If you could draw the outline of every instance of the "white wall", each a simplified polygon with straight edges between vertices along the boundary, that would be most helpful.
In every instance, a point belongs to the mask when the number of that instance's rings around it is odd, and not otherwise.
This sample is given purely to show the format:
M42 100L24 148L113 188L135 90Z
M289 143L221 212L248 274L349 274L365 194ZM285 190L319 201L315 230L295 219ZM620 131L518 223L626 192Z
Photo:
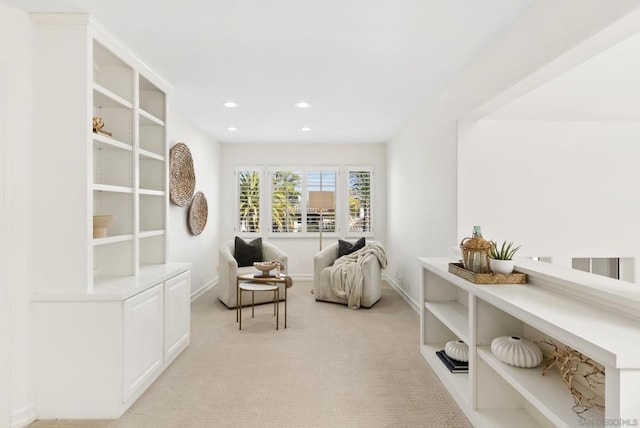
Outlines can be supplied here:
M638 0L612 3L595 0L558 2L550 0L538 0L522 18L489 49L455 79L416 116L388 145L388 251L392 255L387 274L411 299L418 302L421 279L416 258L422 256L452 256L460 234L456 229L457 207L456 199L457 179L457 130L456 121L482 106L507 89L516 86L522 80L639 5Z
M3 290L0 300L0 335L1 339L0 359L0 426L22 426L31 421L35 415L33 404L33 386L31 366L31 327L29 310L32 281L31 270L32 232L32 163L31 159L33 94L32 87L32 55L33 29L28 14L0 5L0 68L1 80L0 111L2 115L0 128L3 150L2 171L4 184L0 189L6 209L2 214L1 234L3 250L2 279L0 286Z
M636 165L640 155L640 122L568 122L492 121L485 120L461 125L459 135L459 181L458 186L459 206L458 238L471 233L474 224L481 225L484 237L499 240L515 240L523 246L518 255L552 257L552 262L571 266L571 257L639 257L640 230L637 226L640 213L640 171Z
M221 180L224 184L222 190L221 219L221 239L226 240L233 239L236 234L235 230L236 210L236 191L234 171L237 166L260 166L268 168L274 166L296 167L317 166L369 166L374 168L372 200L375 206L374 234L373 238L385 244L386 238L386 177L385 144L328 145L304 144L297 145L277 144L244 144L240 145L224 144L222 150ZM313 275L313 255L319 251L319 237L294 237L286 238L269 236L263 232L263 240L271 242L287 253L289 261L288 272L293 276L305 276L309 277ZM323 235L323 245L334 242L339 237ZM340 238L346 236L341 233Z
M195 192L201 191L206 197L208 209L208 216L206 225L203 231L197 236L192 235L188 227L188 206L180 207L171 202L169 209L168 251L168 258L170 262L188 262L193 263L191 274L191 289L192 295L200 290L213 284L217 279L217 257L220 240L220 209L221 205L220 192L220 177L221 151L220 144L192 125L177 112L171 110L169 128L169 147L181 141L188 146L192 155L196 179Z

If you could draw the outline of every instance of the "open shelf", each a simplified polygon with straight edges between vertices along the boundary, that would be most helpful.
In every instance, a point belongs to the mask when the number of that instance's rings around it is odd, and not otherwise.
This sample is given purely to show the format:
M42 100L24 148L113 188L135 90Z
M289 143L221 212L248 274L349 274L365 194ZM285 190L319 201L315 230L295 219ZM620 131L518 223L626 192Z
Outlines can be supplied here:
M141 159L147 158L148 159L153 159L159 161L164 161L165 159L164 155L154 153L140 148L139 153Z
M123 235L109 236L102 238L94 238L93 243L94 246L106 245L121 242L133 240L133 234Z
M165 238L163 234L149 232L144 238L140 239L140 266L147 265L161 264L165 262Z
M508 365L500 361L492 354L489 346L479 346L477 349L478 357L494 370L527 400L533 404L548 419L557 426L577 426L581 420L572 409L574 401L566 385L562 380L557 370L552 370L543 377L542 372L545 363L535 368L519 368ZM603 418L604 414L595 408L586 413L582 417L594 418Z
M422 355L439 378L447 387L449 391L458 404L462 406L469 406L471 401L469 382L469 373L453 373L448 370L437 356L436 351L444 350L444 343L438 345L431 344L429 345L421 345L420 350Z
M164 126L157 123L157 121L145 120L141 120L139 128L139 139L140 153L142 156L151 157L149 154L155 155L165 159L166 154L165 151L165 130Z
M567 295L567 282L578 276L570 270L565 273L545 263L527 265L528 284L518 285L491 285L474 284L448 272L449 259L421 258L422 273L420 350L425 359L474 425L480 427L573 427L606 420L633 420L638 417L636 394L640 386L637 375L640 365L640 317L619 314L607 301L599 305L578 295ZM510 366L497 359L490 350L490 344L495 337L516 335L536 341L551 340L560 348L571 347L606 367L605 384L592 388L575 386L599 397L606 397L605 410L593 408L579 415L574 411L575 401L555 366L542 376L543 365L529 369ZM457 337L469 345L469 375L451 374L434 353L448 341ZM546 356L552 347L541 345Z
M140 121L141 125L153 125L164 126L164 121L149 113L143 110L139 110L140 116Z
M449 301L445 302L424 302L425 309L432 313L460 339L466 342L469 342L469 331L468 308L456 301Z
M94 148L99 150L118 149L132 152L133 147L129 144L117 140L111 137L101 134L97 133L93 133Z
M93 180L94 184L110 186L117 188L127 188L131 185L133 178L133 155L131 150L124 150L120 147L109 146L101 143L97 149L94 144L93 161Z
M123 98L106 88L97 83L94 83L94 106L103 108L108 107L116 107L123 108L131 110L133 106L131 102Z

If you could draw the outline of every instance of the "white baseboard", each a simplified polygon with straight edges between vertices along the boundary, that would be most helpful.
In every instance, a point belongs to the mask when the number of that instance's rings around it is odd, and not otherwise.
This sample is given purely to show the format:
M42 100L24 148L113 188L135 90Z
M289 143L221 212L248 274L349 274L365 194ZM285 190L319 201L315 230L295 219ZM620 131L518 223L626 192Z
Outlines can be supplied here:
M416 302L391 278L385 275L384 278L388 284L398 292L404 299L408 303L411 308L419 314L420 312L420 307L417 302Z
M206 283L200 288L193 293L192 292L191 298L191 302L195 301L195 300L207 291L212 288L216 286L218 283L219 278L215 276L215 278Z
M36 420L36 414L35 405L28 405L11 413L11 428L22 428L27 426L32 423Z

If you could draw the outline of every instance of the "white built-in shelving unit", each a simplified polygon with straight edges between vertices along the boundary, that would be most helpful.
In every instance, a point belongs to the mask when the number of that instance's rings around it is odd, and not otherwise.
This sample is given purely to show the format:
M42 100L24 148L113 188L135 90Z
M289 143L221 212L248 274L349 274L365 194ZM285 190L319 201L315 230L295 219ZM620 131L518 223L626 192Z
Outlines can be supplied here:
M439 258L419 258L422 274L420 351L426 360L473 424L478 427L558 427L601 426L605 424L640 423L640 401L636 392L640 389L640 316L637 311L640 304L640 292L635 285L530 260L519 260L515 269L528 275L528 284L484 285L475 284L447 271L450 260ZM604 410L592 409L579 416L572 410L574 400L556 368L542 376L544 364L536 368L518 368L503 363L492 354L490 346L494 337L516 335L537 341L550 340L563 348L567 345L603 365L606 373L603 391ZM444 348L445 342L460 339L469 345L470 361L469 373L450 373L434 353Z
M38 418L116 418L124 412L190 342L190 264L167 262L168 165L167 112L169 85L90 16L79 14L32 14L35 25L35 88L36 100L34 160L35 217L34 304L36 387ZM115 215L105 237L93 238L93 219L94 215ZM103 118L105 133L93 132L93 117Z

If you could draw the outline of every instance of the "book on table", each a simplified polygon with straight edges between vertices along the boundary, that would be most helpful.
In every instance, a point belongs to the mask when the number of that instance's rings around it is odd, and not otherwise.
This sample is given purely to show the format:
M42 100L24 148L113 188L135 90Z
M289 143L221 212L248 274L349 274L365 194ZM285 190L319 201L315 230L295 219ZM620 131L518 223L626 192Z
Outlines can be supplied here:
M463 362L452 358L446 354L444 350L439 350L441 351L436 351L436 354L442 362L448 369L451 373L468 373L468 362Z

